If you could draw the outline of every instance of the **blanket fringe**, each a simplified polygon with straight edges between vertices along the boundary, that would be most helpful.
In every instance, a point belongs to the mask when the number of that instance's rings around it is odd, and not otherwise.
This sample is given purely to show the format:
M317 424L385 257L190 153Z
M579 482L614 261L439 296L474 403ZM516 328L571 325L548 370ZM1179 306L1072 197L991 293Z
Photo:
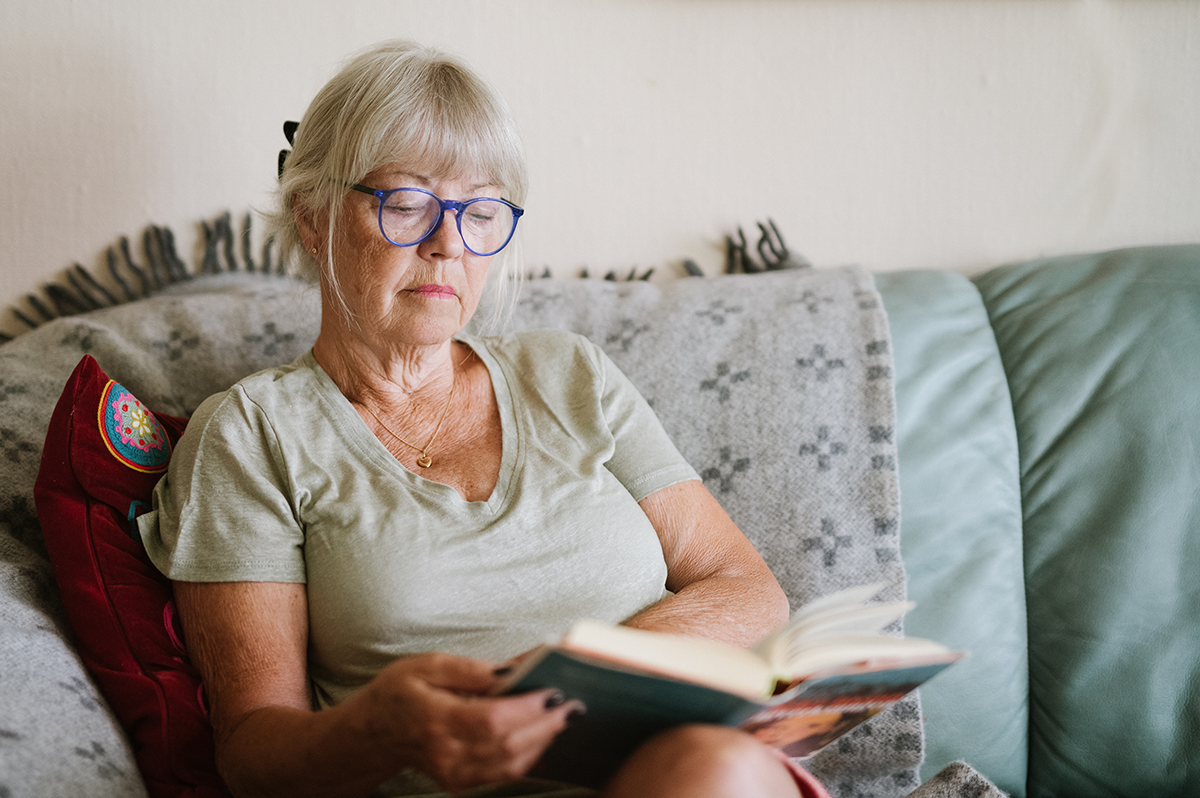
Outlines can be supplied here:
M197 268L191 268L178 254L171 228L151 224L141 236L142 263L135 260L128 237L123 236L106 251L107 274L113 281L108 288L88 270L76 262L64 275L64 281L45 283L39 292L27 294L25 300L32 313L12 305L11 313L24 326L33 329L51 320L137 300L154 294L171 285L189 280L196 276L240 271L288 277L288 271L282 262L273 262L274 239L270 237L264 242L257 263L253 254L251 213L243 215L240 233L235 231L231 213L227 211L214 221L201 223L204 245L203 255ZM10 340L15 336L0 332L0 341Z
M756 247L761 263L756 263L749 253L746 235L740 226L737 230L737 241L731 236L726 236L726 273L731 274L740 272L748 274L786 269L808 268L813 265L803 255L791 253L773 220L768 218L765 224L761 222L756 223L760 233ZM690 266L687 270L692 273Z

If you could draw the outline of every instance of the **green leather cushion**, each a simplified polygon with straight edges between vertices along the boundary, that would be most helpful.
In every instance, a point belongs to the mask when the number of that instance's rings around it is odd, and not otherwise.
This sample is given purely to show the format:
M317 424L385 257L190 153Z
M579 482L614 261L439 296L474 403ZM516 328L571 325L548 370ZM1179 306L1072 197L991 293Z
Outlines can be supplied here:
M1138 249L1017 264L988 272L974 279L989 311L1009 380L1017 426L1024 511L1031 692L1029 779L1031 796L1200 796L1200 296L1200 245Z
M894 351L901 510L901 545L909 580L909 595L919 604L906 620L906 632L970 652L970 657L935 678L920 691L926 720L927 758L921 774L927 778L954 760L965 759L1015 797L1024 794L1027 741L1026 629L1016 437L1006 381L986 311L974 286L964 277L949 272L917 271L876 274L876 282L888 313Z

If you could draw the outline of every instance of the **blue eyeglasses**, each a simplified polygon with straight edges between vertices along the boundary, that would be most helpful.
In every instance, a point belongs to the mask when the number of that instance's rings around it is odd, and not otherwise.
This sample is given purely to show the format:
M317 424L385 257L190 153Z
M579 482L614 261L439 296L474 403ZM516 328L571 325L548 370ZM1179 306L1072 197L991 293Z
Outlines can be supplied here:
M431 192L417 188L400 188L384 191L358 184L352 185L352 189L379 198L378 219L381 232L391 244L404 247L418 245L437 232L443 222L445 210L453 210L456 214L456 226L466 248L477 256L488 256L496 254L508 244L514 234L518 219L523 215L524 210L502 199L488 198L477 198L465 201L443 200Z

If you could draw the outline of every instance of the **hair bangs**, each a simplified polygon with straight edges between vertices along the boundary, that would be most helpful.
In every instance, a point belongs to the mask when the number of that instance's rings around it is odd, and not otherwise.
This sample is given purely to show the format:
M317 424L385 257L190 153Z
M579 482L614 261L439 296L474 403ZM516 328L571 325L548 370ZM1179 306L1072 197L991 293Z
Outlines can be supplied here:
M526 191L523 149L506 108L498 107L495 96L469 79L453 63L436 63L427 71L425 91L410 94L391 120L381 120L384 132L369 160L367 172L397 162L429 177L452 177L469 176L500 187L506 198L518 204L524 201Z

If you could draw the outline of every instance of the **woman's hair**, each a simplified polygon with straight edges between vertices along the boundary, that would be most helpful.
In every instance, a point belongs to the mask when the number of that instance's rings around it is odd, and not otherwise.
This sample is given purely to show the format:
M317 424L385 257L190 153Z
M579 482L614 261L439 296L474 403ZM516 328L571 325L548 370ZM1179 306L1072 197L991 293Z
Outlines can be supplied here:
M501 96L462 61L444 52L405 41L384 41L354 56L315 96L295 133L293 150L287 157L279 180L276 209L267 218L269 231L275 238L282 262L311 277L324 276L349 323L354 323L341 296L333 254L333 238L345 195L370 172L394 162L417 167L435 177L477 176L502 187L504 199L523 206L527 188L527 171L522 144L510 111ZM506 304L503 297L521 275L516 239L499 255L491 277L498 292L497 311ZM326 257L319 263L304 246L296 218L299 211L328 219Z

